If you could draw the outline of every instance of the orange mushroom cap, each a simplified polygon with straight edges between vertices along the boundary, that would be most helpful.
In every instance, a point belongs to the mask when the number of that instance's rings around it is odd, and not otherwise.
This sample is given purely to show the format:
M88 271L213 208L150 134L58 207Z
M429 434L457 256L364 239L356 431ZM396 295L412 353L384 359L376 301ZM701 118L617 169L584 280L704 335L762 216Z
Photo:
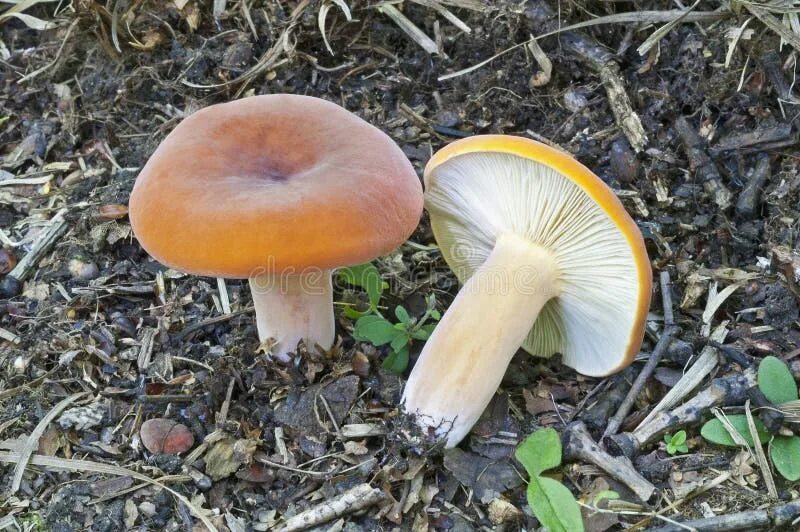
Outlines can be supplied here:
M146 251L166 265L192 274L244 279L256 273L298 273L307 268L327 269L364 262L394 249L414 231L422 211L422 186L405 154L385 133L337 105L314 97L291 95L260 95L208 107L187 117L166 137L139 174L130 198L130 218L135 234Z

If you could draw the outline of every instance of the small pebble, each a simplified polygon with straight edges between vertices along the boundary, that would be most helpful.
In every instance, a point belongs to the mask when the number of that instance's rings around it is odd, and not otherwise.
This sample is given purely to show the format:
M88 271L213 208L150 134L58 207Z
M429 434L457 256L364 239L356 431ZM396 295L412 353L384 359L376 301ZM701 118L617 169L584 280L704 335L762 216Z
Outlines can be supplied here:
M148 501L143 501L145 502L140 503L138 507L140 513L147 517L152 517L156 512L156 508L153 503Z
M194 444L194 438L190 430L184 425L168 419L160 418L156 418L147 421L141 426L140 435L143 444L148 451L155 454L177 454L185 452L192 448Z

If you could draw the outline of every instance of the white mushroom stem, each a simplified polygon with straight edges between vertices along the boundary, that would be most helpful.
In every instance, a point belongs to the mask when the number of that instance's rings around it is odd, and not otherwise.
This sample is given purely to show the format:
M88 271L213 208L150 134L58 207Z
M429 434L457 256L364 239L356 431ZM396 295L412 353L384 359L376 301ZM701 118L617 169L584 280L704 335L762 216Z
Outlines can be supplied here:
M325 349L331 348L334 340L335 330L332 296L331 272L327 270L321 270L295 275L274 275L262 274L249 278L255 310L258 333L262 344L266 342L271 343L270 354L275 358L287 362L290 358L289 353L296 351L299 340L303 340L308 347L313 348L316 344Z
M403 398L406 412L416 414L418 423L434 430L437 437L446 438L446 447L453 447L459 443L479 418L499 386L511 359L523 342L546 302L559 294L559 273L553 254L546 249L513 234L500 237L484 264L477 269L464 285L427 342L407 382Z

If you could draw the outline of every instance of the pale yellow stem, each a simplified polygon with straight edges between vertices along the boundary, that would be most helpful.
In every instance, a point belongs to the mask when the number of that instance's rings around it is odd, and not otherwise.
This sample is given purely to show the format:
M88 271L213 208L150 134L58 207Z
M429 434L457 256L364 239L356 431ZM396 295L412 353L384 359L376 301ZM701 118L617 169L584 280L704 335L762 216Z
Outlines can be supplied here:
M419 423L434 430L438 437L446 438L446 447L453 447L461 441L478 419L498 388L511 359L526 337L545 303L559 294L559 276L554 257L551 252L518 236L505 235L500 237L486 261L466 282L427 342L407 382L403 398L406 411L417 415Z
M296 275L273 276L264 274L250 278L250 284L255 310L259 339L263 342L270 340L275 342L270 351L272 356L283 361L289 361L289 353L294 352L299 341L303 340L308 347L313 349L316 344L325 349L332 347L335 334L335 328L332 299L331 273L325 269Z

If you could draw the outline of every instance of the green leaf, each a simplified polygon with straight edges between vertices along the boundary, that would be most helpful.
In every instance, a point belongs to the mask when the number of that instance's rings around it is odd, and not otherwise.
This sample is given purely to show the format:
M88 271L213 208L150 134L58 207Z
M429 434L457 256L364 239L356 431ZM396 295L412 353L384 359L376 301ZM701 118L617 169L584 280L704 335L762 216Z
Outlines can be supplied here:
M364 341L369 342L376 346L384 345L393 341L397 335L405 334L395 329L393 325L382 317L373 315L369 315L359 318L354 327L353 337L358 341Z
M601 501L606 500L613 500L620 499L620 495L616 491L610 490L605 490L598 492L595 496L593 500L593 505L596 507Z
M560 465L562 454L561 440L557 432L551 428L543 428L537 430L525 439L517 448L515 452L516 458L525 468L531 477L541 474L543 471L554 468Z
M396 374L400 374L404 372L408 365L409 359L409 352L407 348L404 348L399 351L393 351L383 362L382 366L385 370Z
M423 327L410 332L411 336L415 339L425 341L430 337L431 333Z
M411 318L408 313L406 309L402 306L398 305L395 309L395 315L400 322L406 325L410 324Z
M371 309L375 309L377 306L385 286L376 267L370 263L366 263L356 266L338 269L338 275L347 283L363 288L367 293Z
M719 419L714 418L706 422L701 429L701 434L703 438L712 443L729 447L738 447ZM754 444L748 427L747 420L745 415L731 415L727 418L737 431L750 446ZM758 433L760 442L765 444L769 439L769 434L760 419L754 417L754 422Z
M800 479L800 437L796 436L776 436L772 442L770 448L770 454L773 464L778 472L786 479L790 481L795 481Z
M676 447L676 450L680 453L686 453L689 451L688 446L686 443L683 443Z
M528 486L527 495L529 504L536 518L551 532L583 532L584 530L580 509L573 495L563 484L547 477L533 476Z
M758 369L758 386L761 391L768 400L775 405L780 405L780 404L798 399L798 387L787 365L781 360L773 356L767 356L760 363Z
M402 349L408 345L410 338L407 334L399 334L394 338L390 344L391 349L396 352L400 351Z
M668 446L672 441L672 435L668 434L665 434L663 438L663 440Z
M671 443L675 446L679 446L685 443L687 438L686 430L681 430L674 435L671 439Z
M370 312L362 312L357 310L351 306L345 306L343 312L343 314L347 317L351 319L357 319L361 317L366 316Z
M438 310L434 309L432 309L430 314L433 319L437 321L440 320L441 316L440 312Z

